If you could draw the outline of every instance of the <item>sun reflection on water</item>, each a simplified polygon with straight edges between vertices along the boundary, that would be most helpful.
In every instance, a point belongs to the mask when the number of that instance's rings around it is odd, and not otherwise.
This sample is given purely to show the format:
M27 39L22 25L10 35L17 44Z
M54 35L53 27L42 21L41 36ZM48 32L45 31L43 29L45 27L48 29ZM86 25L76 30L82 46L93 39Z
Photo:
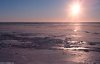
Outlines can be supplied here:
M74 30L72 31L77 32L81 30L81 28L80 24L76 25L75 23L74 28Z

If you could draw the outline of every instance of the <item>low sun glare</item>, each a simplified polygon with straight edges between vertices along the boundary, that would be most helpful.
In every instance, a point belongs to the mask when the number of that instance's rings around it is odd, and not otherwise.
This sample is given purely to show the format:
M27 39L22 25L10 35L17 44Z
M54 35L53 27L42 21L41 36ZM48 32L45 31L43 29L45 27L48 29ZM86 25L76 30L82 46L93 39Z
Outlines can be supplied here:
M71 4L70 8L71 16L75 16L79 15L79 14L81 11L81 4L79 2L75 2Z

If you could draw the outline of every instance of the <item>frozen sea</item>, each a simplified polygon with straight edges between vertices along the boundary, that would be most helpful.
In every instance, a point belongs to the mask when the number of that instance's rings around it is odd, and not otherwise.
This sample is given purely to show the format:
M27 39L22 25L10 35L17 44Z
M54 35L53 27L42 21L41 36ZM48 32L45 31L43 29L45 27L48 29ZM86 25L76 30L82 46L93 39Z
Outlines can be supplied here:
M14 62L17 64L52 64L50 63L55 64L100 64L100 28L100 22L64 22L13 22L7 23L9 22L2 22L4 23L0 23L0 62ZM68 47L65 47L63 46L66 39L67 39L67 43L66 41ZM37 49L31 48L34 43L35 48L36 46L39 47L39 49ZM25 44L26 43L28 44ZM37 45L38 43L38 46ZM55 45L56 44L58 45Z
M10 23L0 23L0 32L3 33L1 32L6 33L4 32L8 33L6 32L11 33L23 33L23 36L34 37L38 36L39 37L54 37L62 39L65 39L67 37L72 39L73 40L87 41L96 42L100 42L100 23L98 22L79 22L75 23L69 22L42 22L44 23L40 22L39 23L35 22L37 23L33 22L29 23L30 22L25 22L19 23L21 22L17 23L19 22L13 23L14 22Z

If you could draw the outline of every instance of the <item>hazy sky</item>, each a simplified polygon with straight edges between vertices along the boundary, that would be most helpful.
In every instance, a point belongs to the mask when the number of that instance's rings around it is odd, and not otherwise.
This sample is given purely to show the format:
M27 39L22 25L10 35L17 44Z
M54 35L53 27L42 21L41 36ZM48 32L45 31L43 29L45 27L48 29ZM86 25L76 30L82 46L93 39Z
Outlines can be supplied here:
M68 14L69 13L71 13L67 11L68 9L68 5L70 5L73 0L0 0L0 22L49 22L53 21L51 22L62 21L60 22L65 21L65 22L69 21ZM79 16L81 21L100 21L100 0L79 0L81 1L82 9L82 14Z

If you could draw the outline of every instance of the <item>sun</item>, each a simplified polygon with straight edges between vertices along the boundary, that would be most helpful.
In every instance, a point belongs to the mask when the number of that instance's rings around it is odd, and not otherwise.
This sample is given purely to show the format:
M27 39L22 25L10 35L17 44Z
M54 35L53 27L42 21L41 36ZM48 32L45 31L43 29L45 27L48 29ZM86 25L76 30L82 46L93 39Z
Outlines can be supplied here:
M79 2L76 2L72 4L70 8L71 8L70 12L71 10L71 15L74 16L80 15L79 14L81 11L81 6Z
M72 5L72 7L71 11L73 15L76 15L80 13L80 5L77 3L76 3Z

